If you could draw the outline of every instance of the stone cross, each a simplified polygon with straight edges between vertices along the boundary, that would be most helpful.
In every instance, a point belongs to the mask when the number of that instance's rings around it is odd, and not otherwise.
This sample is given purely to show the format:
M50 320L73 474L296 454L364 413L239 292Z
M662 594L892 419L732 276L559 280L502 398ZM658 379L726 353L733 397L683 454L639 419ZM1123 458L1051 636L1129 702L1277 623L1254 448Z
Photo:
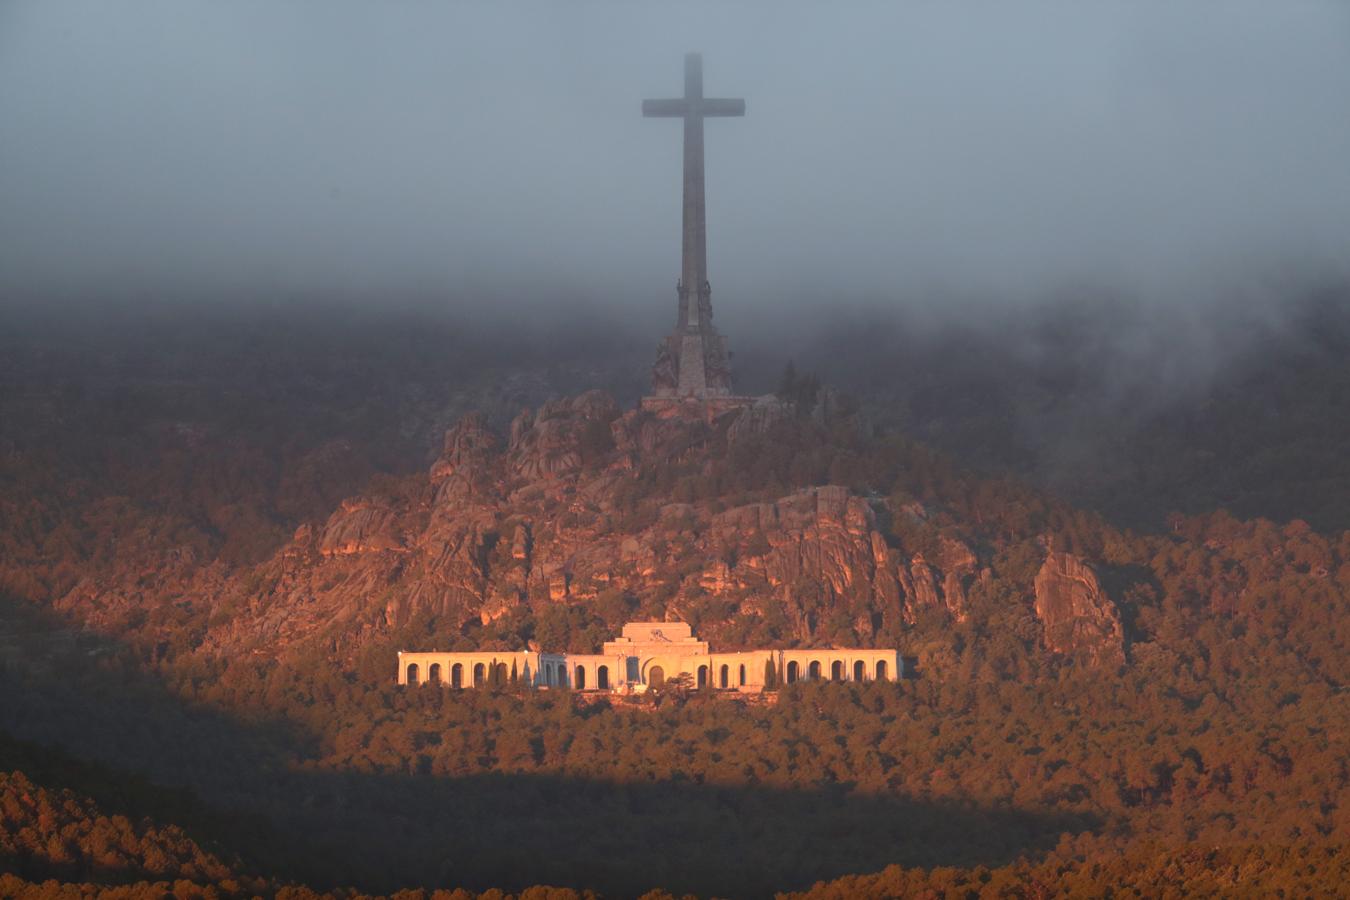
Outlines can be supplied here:
M683 118L683 225L681 277L678 286L679 308L676 332L661 349L653 376L657 395L705 396L730 394L730 379L723 339L712 330L710 287L707 276L703 121L705 117L740 117L746 112L744 99L707 98L703 94L702 55L690 52L685 58L685 95L681 98L642 101L643 116Z

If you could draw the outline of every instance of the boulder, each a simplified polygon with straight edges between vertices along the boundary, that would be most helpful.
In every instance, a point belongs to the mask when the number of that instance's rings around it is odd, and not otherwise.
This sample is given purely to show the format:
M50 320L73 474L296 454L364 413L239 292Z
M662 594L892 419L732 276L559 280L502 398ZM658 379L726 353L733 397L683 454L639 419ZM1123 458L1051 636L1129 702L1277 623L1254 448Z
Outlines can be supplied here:
M1124 663L1124 641L1123 628L1117 608L1101 587L1095 572L1087 562L1072 554L1052 550L1035 578L1035 612L1043 627L1045 647L1058 654L1074 657L1092 665L1119 665Z

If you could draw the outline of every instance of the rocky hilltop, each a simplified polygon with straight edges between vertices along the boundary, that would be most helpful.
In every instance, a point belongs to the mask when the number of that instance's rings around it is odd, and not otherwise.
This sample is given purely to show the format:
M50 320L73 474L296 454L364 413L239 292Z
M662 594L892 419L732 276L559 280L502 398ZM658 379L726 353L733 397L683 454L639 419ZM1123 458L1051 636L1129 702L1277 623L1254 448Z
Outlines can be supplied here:
M135 336L19 342L0 367L0 595L57 611L65 623L115 637L152 662L188 656L261 662L316 653L345 665L401 647L518 647L531 643L590 651L633 616L686 618L717 645L870 644L902 647L929 671L1026 679L1059 662L1097 668L1155 660L1163 620L1192 617L1179 636L1221 619L1250 630L1268 621L1271 591L1301 605L1278 620L1301 623L1303 610L1338 608L1350 583L1346 535L1215 512L1156 521L1140 535L975 463L1016 443L1001 427L1004 399L986 383L877 368L860 403L888 434L863 424L850 406L804 377L770 402L715 417L652 414L596 392L567 396L579 384L614 384L595 369L615 348L566 344L570 358L542 354L555 344L377 318L325 329L307 316L139 328ZM933 427L881 414L877 383L925 390ZM1283 492L1291 479L1240 476L1251 492ZM971 363L1015 384L1040 383L1014 367ZM937 372L936 360L887 351L887 358ZM1128 469L1102 457L1092 469L1119 473ZM1322 410L1299 421L1340 421Z
M606 393L590 392L523 411L499 434L473 413L448 430L440 454L424 474L374 478L365 491L342 500L325 520L302 524L267 560L240 568L169 551L142 571L81 579L56 606L104 629L134 629L161 645L181 642L181 620L144 614L146 594L171 595L182 619L198 618L192 647L207 655L227 657L321 652L343 660L394 640L408 646L464 647L568 642L587 650L627 616L681 618L722 648L752 645L885 645L940 663L951 642L943 636L972 617L972 606L998 596L1035 622L1034 640L1049 653L1100 665L1119 665L1126 657L1120 614L1086 562L1071 554L1042 552L1035 582L999 563L1009 544L1036 535L1003 536L943 504L941 493L920 486L934 460L917 448L869 437L866 428L825 395L807 410L772 399L718 416L623 410ZM906 473L916 490L895 490L896 473Z
M337 436L305 446L270 450L245 435L151 423L133 438L101 439L101 466L54 467L40 447L11 446L0 462L0 474L13 489L0 496L0 590L56 610L64 620L128 642L152 661L195 656L221 663L325 658L349 668L402 648L450 649L548 647L590 652L629 618L680 618L717 646L897 646L935 678L988 668L992 677L1033 678L1048 664L1108 669L1153 659L1160 613L1230 616L1261 600L1263 584L1298 585L1297 596L1339 596L1349 579L1344 538L1324 538L1300 523L1238 522L1221 514L1173 521L1170 533L1137 536L1007 478L976 474L901 436L879 434L837 396L815 389L718 414L625 409L598 390L548 401L511 416L467 414L445 432L439 451L406 475L384 470L371 437Z

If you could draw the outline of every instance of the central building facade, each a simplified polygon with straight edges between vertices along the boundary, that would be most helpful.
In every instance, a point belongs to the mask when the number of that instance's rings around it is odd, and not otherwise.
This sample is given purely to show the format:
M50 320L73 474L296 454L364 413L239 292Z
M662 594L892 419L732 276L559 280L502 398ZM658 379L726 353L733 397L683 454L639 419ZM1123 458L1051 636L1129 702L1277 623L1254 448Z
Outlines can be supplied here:
M598 654L573 654L527 651L439 652L433 651L399 652L397 680L400 685L437 684L455 688L522 683L538 688L563 688L621 693L640 693L683 675L692 686L757 693L767 686L805 680L862 681L894 681L904 676L902 659L896 649L820 649L754 650L720 653L711 652L707 642L695 638L689 625L681 622L638 622L624 625L620 638L606 642Z

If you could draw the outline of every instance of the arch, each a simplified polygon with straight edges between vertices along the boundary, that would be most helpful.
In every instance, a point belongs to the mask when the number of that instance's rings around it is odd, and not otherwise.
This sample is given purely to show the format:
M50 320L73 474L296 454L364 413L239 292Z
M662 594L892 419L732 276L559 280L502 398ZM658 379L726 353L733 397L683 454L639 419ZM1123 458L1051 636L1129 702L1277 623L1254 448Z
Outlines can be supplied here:
M450 684L452 688L458 689L463 687L463 665L460 663L456 663L451 666L450 680Z
M865 663L861 660L859 660L854 663L853 670L853 680L856 681L861 682L865 680Z
M473 686L478 688L485 685L487 673L485 663L475 663L473 669Z
M497 663L494 667L494 681L496 687L504 686L508 681L508 670L506 664L504 663Z
M415 685L419 683L419 666L415 663L407 665L406 676L406 680L407 684Z
M699 665L697 672L697 687L701 689L708 686L708 676L709 674L707 665Z
M436 685L440 685L442 681L442 666L438 663L434 663L429 666L428 673L428 683Z
M843 681L845 676L844 662L836 660L831 663L831 680L836 681Z
M821 666L819 661L811 661L808 668L808 677L812 680L820 680L821 676Z
M661 687L665 681L664 672L661 666L654 665L650 667L647 677L647 682L650 687L654 688Z
M739 686L745 686L747 682L746 666L742 663L739 667L739 671L738 682Z
M597 689L602 690L610 690L609 670L607 665L600 665L597 670Z
M796 682L800 676L799 662L795 661L789 661L787 665L786 680L789 683Z
M578 664L575 668L575 686L577 690L584 690L586 687L586 675L584 667Z
M887 663L883 659L876 662L876 680L881 681L887 680Z
M720 669L719 680L719 687L724 689L730 687L729 666L725 664L723 664Z

